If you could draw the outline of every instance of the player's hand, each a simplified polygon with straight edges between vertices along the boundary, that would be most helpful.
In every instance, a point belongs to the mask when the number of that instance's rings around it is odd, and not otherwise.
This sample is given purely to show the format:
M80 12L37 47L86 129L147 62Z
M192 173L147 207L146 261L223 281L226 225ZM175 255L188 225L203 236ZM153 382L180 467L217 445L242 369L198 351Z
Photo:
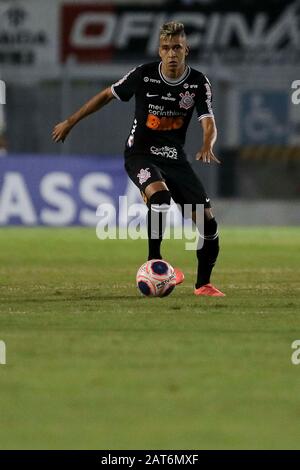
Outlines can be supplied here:
M219 159L215 156L211 148L202 148L196 155L196 160L200 160L204 162L205 163L209 163L212 161L214 161L219 164L221 163Z
M72 127L67 120L64 121L55 125L55 126L52 133L52 138L54 141L55 142L64 142L65 139L70 131Z

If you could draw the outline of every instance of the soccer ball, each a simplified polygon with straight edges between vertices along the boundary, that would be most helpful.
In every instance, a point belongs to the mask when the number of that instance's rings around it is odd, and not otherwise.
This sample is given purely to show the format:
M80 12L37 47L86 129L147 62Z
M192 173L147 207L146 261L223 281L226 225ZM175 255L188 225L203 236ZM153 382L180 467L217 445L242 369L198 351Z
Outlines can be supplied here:
M163 260L157 259L153 259L143 264L139 269L136 276L136 281L137 287L141 293L145 296L164 297L170 294L173 290L176 284L176 278L175 274L174 269L169 263Z

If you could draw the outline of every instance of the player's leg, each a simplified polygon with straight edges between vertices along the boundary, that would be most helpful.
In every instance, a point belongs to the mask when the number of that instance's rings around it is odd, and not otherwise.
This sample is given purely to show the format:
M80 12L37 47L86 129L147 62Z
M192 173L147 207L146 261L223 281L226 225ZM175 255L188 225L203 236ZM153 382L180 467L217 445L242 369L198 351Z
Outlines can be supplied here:
M200 236L203 242L201 248L197 249L198 268L197 269L197 279L195 287L195 295L224 296L224 294L213 286L210 282L211 274L216 262L219 252L219 239L217 222L212 212L211 208L204 208L204 220L203 229L198 228ZM197 223L195 211L193 214L193 220L196 225Z
M167 213L169 209L171 200L171 196L167 186L164 181L158 181L151 183L145 188L144 193L148 208L147 220L148 240L148 260L155 259L162 259L161 250L161 244L162 242L166 224Z
M148 260L153 259L162 259L161 252L161 245L165 228L167 213L170 206L171 196L161 171L157 166L151 163L149 165L149 160L142 157L136 157L126 161L125 168L129 176L139 189L148 208L147 220L148 240Z
M162 242L166 224L167 213L169 209L171 200L171 194L165 182L161 181L157 181L150 184L145 188L144 199L147 202L148 208L147 222L148 226L148 260L155 259L162 259L161 250L161 244ZM176 279L176 285L181 284L184 280L184 275L179 268L174 267Z
M182 210L186 212L185 207L186 204L190 205L192 204L195 209L199 203L204 207L204 224L198 223L196 216L196 211L193 211L192 218L197 227L199 234L203 241L203 245L196 251L198 264L197 271L197 278L195 288L195 295L224 295L210 284L210 277L218 256L219 250L219 240L217 223L211 210L210 201L201 182L194 172L190 164L186 161L179 166L173 168L169 173L169 177L167 183L172 195L172 199L180 205ZM210 286L205 288L203 286Z

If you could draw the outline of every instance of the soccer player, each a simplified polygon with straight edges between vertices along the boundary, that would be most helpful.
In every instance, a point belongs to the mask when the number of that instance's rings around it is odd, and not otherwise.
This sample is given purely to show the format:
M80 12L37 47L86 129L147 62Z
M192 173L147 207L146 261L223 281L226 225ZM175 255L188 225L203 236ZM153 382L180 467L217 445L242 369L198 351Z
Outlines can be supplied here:
M203 246L197 250L198 268L194 294L198 296L216 296L220 297L225 295L210 283L210 277L219 252L219 241L217 223L212 212L209 198L187 159L183 148L187 130L194 108L196 108L198 119L203 131L203 139L202 146L196 155L196 159L205 163L215 162L220 163L213 151L217 133L211 102L211 86L205 75L186 64L189 49L183 23L171 22L163 24L160 30L159 55L162 61L141 65L130 71L121 79L95 96L69 118L55 126L52 135L55 142L64 141L71 129L82 119L106 105L113 99L127 101L134 96L136 101L135 115L125 148L125 167L129 176L141 192L148 207L148 259L162 259L161 250L165 221L171 198L183 208L186 203L195 209L197 204L204 204L204 229L200 235L203 239ZM183 273L176 268L176 283L181 283L184 279ZM158 214L159 224L151 223ZM196 223L196 209L191 215Z

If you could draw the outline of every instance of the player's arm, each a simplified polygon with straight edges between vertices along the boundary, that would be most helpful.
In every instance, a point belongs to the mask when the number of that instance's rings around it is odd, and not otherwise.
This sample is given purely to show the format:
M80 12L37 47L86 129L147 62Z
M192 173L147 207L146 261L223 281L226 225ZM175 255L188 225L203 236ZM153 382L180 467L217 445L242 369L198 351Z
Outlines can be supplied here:
M86 103L77 111L66 120L57 124L54 128L52 133L52 137L55 142L64 141L71 129L81 120L87 116L99 110L113 99L115 98L112 92L110 86L96 95L92 98Z
M210 163L211 160L215 161L220 164L220 162L213 152L213 147L217 137L217 131L214 118L212 117L204 117L200 120L203 132L203 145L199 151L196 155L196 160L201 160L204 162Z

